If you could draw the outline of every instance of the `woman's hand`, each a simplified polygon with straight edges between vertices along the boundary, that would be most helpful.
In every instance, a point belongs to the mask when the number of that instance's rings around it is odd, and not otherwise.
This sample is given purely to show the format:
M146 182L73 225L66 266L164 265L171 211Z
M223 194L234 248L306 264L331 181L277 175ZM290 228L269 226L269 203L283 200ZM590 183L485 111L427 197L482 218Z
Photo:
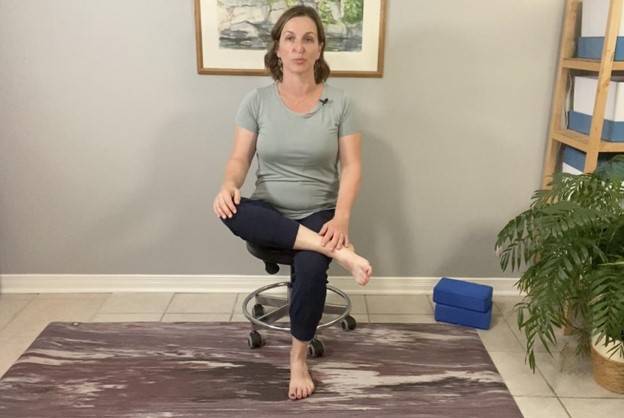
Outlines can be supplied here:
M328 243L331 251L338 249L339 250L350 245L348 236L349 222L348 218L340 216L334 216L334 218L324 224L319 233L319 234L323 236L321 245L324 246Z
M217 216L223 219L228 217L230 218L237 212L236 207L240 202L240 189L229 183L224 183L214 200L213 205L213 210Z

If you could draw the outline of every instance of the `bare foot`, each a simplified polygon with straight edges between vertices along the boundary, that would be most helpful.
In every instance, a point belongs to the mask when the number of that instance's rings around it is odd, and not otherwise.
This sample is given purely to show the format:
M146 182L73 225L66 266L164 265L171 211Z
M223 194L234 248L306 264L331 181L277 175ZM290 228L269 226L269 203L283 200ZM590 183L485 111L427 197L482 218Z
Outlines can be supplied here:
M369 282L372 272L372 268L368 260L356 254L354 246L350 243L349 246L337 251L334 251L334 258L342 267L351 272L354 278L359 285L364 286Z
M314 392L315 387L309 372L305 359L296 360L291 358L289 391L288 395L291 400L303 399L309 396Z

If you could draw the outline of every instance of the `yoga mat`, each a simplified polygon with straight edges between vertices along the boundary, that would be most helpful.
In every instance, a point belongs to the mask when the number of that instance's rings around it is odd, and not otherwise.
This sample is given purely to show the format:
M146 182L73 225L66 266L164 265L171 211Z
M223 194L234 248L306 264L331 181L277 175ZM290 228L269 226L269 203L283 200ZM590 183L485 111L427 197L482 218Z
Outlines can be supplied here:
M495 367L475 330L447 324L359 324L355 330L347 332L339 328L321 329L316 336L325 343L325 356L307 359L317 389L311 397L300 400L288 400L290 335L285 332L261 330L268 344L258 349L248 349L247 341L250 325L244 322L173 322L79 323L51 322L0 380L0 417L222 417L229 416L268 417L305 415L331 417L452 417L522 417L520 411Z

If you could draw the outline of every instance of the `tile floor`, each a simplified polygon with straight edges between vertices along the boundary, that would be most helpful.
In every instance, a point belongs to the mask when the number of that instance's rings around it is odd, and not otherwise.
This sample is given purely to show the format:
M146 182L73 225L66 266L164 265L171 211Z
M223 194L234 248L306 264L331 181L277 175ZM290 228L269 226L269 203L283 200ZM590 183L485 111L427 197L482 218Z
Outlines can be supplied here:
M0 377L27 348L50 321L246 321L240 307L245 294L167 293L103 293L99 294L0 294ZM592 381L590 361L579 361L574 355L574 342L568 337L558 335L559 344L552 359L541 346L536 356L538 368L534 375L524 361L524 338L517 328L513 308L519 297L495 297L491 330L478 331L486 348L525 416L538 418L615 416L624 409L624 396L607 391ZM352 314L360 322L389 322L434 323L432 295L370 295L352 295Z

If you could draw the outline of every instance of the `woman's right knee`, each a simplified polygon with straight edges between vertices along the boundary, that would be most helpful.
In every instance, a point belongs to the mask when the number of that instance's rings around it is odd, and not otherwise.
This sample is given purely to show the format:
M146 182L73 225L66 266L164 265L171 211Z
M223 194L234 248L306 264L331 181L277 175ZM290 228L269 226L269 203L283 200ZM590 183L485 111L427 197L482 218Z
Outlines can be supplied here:
M235 230L237 230L241 219L244 218L248 202L246 198L242 198L239 204L235 203L236 211L235 213L232 213L232 217L220 218L223 223L231 230L236 234Z
M259 204L251 199L241 198L240 203L236 205L236 213L233 213L231 218L220 218L225 225L236 235L244 239L248 239L247 235L251 233L255 226L258 215L257 213Z

